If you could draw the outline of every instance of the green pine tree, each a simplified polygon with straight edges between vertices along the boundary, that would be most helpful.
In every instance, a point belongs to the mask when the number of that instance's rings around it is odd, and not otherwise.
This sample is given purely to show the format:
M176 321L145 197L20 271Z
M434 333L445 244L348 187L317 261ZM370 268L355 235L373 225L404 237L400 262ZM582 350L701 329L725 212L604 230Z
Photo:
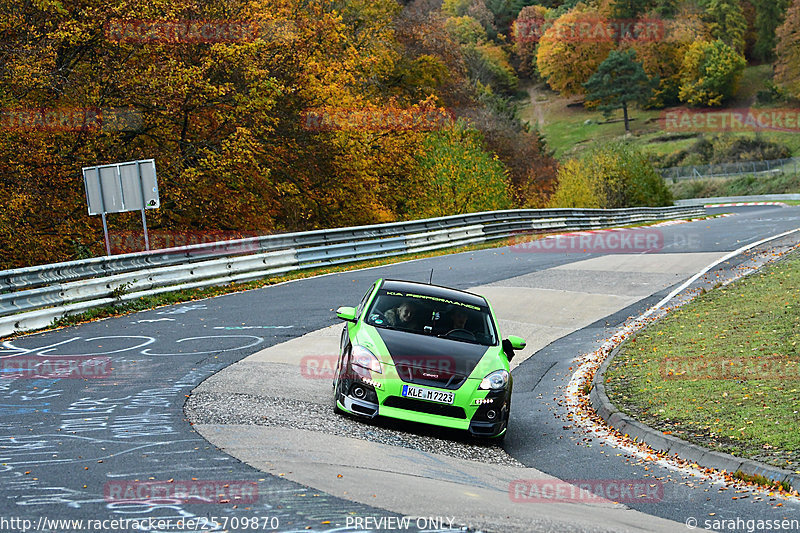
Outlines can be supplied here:
M776 36L776 30L781 24L784 19L786 11L790 3L789 0L754 0L753 4L756 9L755 27L757 36L753 52L755 59L762 61L771 61L775 58Z
M653 83L646 74L641 64L635 61L635 51L630 49L624 52L612 51L608 56L599 66L597 70L583 86L587 89L586 100L599 102L598 108L608 117L614 110L622 108L626 133L630 131L628 111L628 104L645 102L651 96Z
M649 9L653 7L653 2L650 0L615 0L613 3L612 13L614 18L621 19L634 19L639 17Z
M719 39L741 55L744 50L744 35L747 30L747 21L738 0L706 0L704 4L704 18L714 39ZM774 26L772 32L774 36Z

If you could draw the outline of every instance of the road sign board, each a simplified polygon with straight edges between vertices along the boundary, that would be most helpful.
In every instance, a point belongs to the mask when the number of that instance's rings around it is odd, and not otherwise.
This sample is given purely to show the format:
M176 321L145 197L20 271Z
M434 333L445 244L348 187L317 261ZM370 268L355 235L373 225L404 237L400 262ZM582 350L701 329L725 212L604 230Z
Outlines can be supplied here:
M155 164L154 159L149 159L113 164L82 168L89 214L94 215L106 213L115 213L145 209L154 209L160 206Z

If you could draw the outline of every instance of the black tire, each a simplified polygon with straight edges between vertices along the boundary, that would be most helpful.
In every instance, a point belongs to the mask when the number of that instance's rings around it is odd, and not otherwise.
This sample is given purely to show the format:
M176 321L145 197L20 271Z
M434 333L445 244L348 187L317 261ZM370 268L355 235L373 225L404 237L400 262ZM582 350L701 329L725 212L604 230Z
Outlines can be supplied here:
M333 400L333 412L340 415L345 415L346 413L338 406L337 402L340 395L340 391L341 377L337 375L337 379L334 381Z

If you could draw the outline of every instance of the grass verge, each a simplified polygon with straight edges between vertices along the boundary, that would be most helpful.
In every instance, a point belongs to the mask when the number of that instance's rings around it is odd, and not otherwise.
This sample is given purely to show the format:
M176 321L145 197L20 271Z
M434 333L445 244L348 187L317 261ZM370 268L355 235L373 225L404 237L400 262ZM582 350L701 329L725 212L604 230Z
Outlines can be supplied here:
M748 175L732 178L720 178L689 180L681 180L671 183L668 179L667 183L675 199L702 198L732 196L746 196L766 194L800 193L800 175L792 173L773 175L763 176Z
M605 376L608 396L618 408L649 426L702 446L798 472L800 466L800 348L800 254L792 253L783 260L732 284L704 294L646 329L626 344L609 366Z

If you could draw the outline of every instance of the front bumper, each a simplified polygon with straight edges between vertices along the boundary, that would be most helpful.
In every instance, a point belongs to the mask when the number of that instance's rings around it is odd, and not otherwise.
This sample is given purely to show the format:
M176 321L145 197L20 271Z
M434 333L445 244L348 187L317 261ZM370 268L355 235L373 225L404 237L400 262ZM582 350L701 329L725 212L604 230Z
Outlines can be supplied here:
M369 384L353 373L342 381L342 393L337 399L338 408L354 415L374 419L377 415L408 421L467 431L472 435L478 437L498 437L506 430L510 406L511 381L507 389L492 391L478 389L481 380L467 379L457 390L433 389L454 393L454 403L450 405L423 400L402 397L402 388L405 383L397 375L391 376L395 369L385 368L387 375L373 374Z

